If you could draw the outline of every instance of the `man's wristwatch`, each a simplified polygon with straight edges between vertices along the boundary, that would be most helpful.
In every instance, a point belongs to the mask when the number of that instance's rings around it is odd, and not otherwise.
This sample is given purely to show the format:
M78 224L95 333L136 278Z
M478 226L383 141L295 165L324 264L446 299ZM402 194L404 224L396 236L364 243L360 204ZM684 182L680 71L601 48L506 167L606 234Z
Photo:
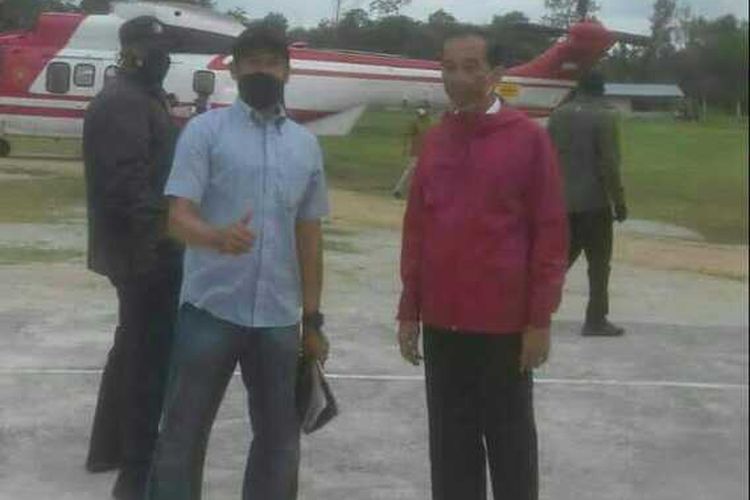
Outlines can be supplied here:
M324 315L318 311L314 312L304 313L302 319L302 323L303 329L310 329L320 331L324 324Z

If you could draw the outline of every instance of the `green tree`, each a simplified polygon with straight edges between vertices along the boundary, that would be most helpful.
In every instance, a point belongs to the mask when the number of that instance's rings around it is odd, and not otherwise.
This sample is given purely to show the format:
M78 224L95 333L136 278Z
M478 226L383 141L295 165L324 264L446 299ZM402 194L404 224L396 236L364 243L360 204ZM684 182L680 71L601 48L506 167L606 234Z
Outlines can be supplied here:
M359 50L366 50L370 48L370 30L373 24L369 16L368 12L362 9L352 9L345 13L335 28L336 36L336 45L340 47Z
M288 21L284 15L280 13L275 12L271 12L264 16L260 21L263 25L286 35L288 28Z
M622 43L617 43L610 51L608 55L601 64L601 69L608 81L619 82L640 82L645 81L641 77L643 61L644 48Z
M371 36L371 40L377 41L379 48L371 47L371 50L393 54L410 54L413 44L414 35L419 29L419 23L406 16L389 16L381 19L372 27Z
M412 0L372 0L369 5L370 12L371 12L379 16L394 16L398 14L402 8L410 4Z
M440 8L428 16L428 20L426 24L419 24L413 33L411 33L411 40L406 47L407 54L413 57L424 58L435 58L440 52L444 40L453 33L461 29L461 25L453 15Z
M651 44L643 51L642 60L637 70L637 79L644 81L674 81L674 69L676 50L673 40L676 26L677 0L656 0L653 5L653 12L650 18L651 24Z
M443 27L449 27L457 25L457 19L451 14L447 12L443 9L438 10L429 15L428 19L428 23L430 26Z
M675 15L675 26L673 34L673 42L677 48L684 49L688 41L690 28L693 18L692 11L689 5L679 5Z
M529 60L547 49L552 42L552 38L548 36L543 36L523 29L523 25L529 22L528 16L519 11L512 11L505 14L494 16L492 21L488 27L488 33L493 42L502 46L506 54L504 65L509 67Z
M656 0L653 9L653 13L650 19L651 23L651 34L652 42L649 54L657 60L669 57L674 53L673 37L675 30L675 16L677 12L677 4L676 0Z
M687 93L693 98L702 102L705 106L711 104L732 112L738 109L746 115L748 106L748 21L739 22L734 16L729 15L710 21L703 18L697 18L693 20L688 31L686 47L676 55L675 75Z
M230 16L238 21L243 24L248 24L250 21L247 12L244 8L240 7L234 7L226 12L226 15Z
M580 0L545 0L544 4L547 13L543 16L543 21L552 26L562 28L567 28L572 24L584 17L592 15L600 10L599 2Z
M296 40L306 41L312 46L322 48L337 48L337 36L336 29L331 19L324 19L319 22L318 26L306 31L304 36L300 36L301 31L295 31L296 36Z

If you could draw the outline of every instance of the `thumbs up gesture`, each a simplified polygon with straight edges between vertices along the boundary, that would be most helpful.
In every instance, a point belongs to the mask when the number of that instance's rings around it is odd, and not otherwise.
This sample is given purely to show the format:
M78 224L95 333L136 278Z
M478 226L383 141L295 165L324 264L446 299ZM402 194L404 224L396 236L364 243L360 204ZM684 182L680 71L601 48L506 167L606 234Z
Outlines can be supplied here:
M250 230L249 225L252 219L252 213L250 210L244 217L237 222L229 226L219 230L219 237L217 243L217 250L221 253L227 255L240 255L251 251L255 238L255 234Z

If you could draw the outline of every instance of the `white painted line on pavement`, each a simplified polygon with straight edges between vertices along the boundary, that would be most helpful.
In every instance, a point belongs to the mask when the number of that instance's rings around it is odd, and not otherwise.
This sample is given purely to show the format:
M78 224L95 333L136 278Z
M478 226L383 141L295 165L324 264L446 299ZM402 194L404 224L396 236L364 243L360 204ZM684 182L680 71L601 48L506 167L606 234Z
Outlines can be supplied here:
M748 390L748 384L709 383L678 381L653 381L590 379L569 379L537 377L533 381L538 384L551 385L580 385L603 386L636 387L658 387L726 390ZM424 381L424 376L407 376L373 375L327 374L329 379L375 381Z
M675 388L721 390L740 390L747 391L749 388L748 384L692 382L688 381L658 381L636 380L598 379L554 378L548 378L540 377L535 379L535 383L542 385L604 386L643 388ZM12 368L10 369L0 369L0 375L101 375L102 369L48 368ZM350 374L328 373L327 377L332 380L400 382L419 382L424 381L424 377L420 375L389 375L367 374ZM234 375L239 375L239 370Z

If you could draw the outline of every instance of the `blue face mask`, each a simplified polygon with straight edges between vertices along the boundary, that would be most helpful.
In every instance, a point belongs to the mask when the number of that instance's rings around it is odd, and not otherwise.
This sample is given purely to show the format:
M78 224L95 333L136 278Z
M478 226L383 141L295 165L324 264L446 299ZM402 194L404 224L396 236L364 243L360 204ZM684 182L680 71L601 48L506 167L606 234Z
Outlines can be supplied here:
M268 110L282 103L283 97L284 83L277 78L267 73L259 72L243 75L238 78L238 87L240 98L247 104L254 109L260 111Z

